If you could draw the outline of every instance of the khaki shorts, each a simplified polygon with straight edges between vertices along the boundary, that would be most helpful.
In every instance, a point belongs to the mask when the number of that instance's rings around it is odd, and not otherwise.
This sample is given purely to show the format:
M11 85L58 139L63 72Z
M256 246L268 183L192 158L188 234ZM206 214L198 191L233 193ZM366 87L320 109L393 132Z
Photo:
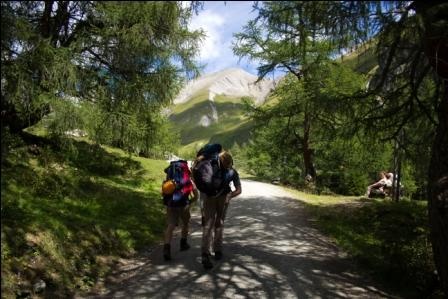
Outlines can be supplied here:
M179 224L179 220L180 218L182 222L185 226L186 225L188 224L191 217L190 214L190 208L188 205L184 207L167 207L167 222L168 224L177 225Z

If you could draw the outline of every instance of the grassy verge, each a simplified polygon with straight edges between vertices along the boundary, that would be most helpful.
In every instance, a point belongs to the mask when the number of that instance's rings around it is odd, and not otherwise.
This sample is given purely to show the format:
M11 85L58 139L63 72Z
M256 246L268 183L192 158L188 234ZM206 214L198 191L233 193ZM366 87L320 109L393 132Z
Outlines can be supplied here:
M426 202L403 200L397 203L389 200L372 199L361 199L357 197L329 196L321 196L297 192L307 209L314 217L317 227L335 240L337 244L347 251L363 269L389 288L401 293L407 298L442 298L433 275L435 268L429 238L428 220Z
M164 228L164 213L159 193L160 184L166 162L128 156L119 150L96 146L83 141L75 141L64 147L56 147L43 138L38 138L38 148L30 152L30 146L19 139L4 157L2 148L1 189L1 215L2 219L1 242L1 252L2 298L13 298L33 295L32 284L41 279L46 283L45 294L39 295L47 297L69 298L76 292L88 290L97 280L104 276L118 257L127 255L152 244L158 241Z

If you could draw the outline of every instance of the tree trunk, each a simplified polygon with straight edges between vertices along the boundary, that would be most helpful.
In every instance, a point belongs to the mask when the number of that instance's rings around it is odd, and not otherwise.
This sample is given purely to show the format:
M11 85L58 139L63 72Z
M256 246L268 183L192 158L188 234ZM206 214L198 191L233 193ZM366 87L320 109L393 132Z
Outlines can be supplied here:
M434 257L434 261L437 269L443 291L448 297L448 37L446 29L446 16L448 12L448 6L442 1L414 1L413 4L417 13L421 15L424 23L425 34L423 42L424 46L424 51L429 62L441 80L443 80L444 88L441 102L437 108L438 118L438 122L432 150L428 176L428 206L430 234Z
M306 175L308 175L312 176L312 179L315 180L316 178L316 173L314 165L312 161L312 150L310 149L304 149L303 154Z
M304 135L302 143L303 152L303 156L305 169L305 176L309 175L312 177L313 181L316 179L316 172L313 161L313 149L310 148L310 127L311 127L309 115L306 111L305 113L304 126Z
M11 133L20 133L24 129L33 125L37 123L46 115L50 112L50 105L46 104L25 116L18 113L13 105L8 102L4 96L2 96L0 108L1 112L1 125L2 129L8 127Z
M432 149L432 153L429 170L429 181L428 189L429 201L428 205L431 242L433 249L434 259L443 290L448 296L448 84L445 80L444 93L443 98L438 110L439 122L436 131L435 139Z

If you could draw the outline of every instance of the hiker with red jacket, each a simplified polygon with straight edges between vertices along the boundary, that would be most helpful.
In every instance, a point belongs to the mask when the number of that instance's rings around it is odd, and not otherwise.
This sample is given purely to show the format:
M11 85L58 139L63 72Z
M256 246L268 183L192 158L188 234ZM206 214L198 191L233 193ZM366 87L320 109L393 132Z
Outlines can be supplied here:
M204 220L202 242L201 248L202 254L202 263L205 269L209 269L214 266L210 259L211 255L211 248L213 245L214 256L216 260L222 259L223 254L222 250L224 221L229 203L232 198L238 196L241 192L241 184L238 173L233 167L233 160L231 155L226 151L221 151L221 146L215 144L207 147L199 152L193 170L194 180L200 192L203 205L203 211ZM234 192L231 189L230 184L232 181L235 188ZM215 153L207 153L207 150L211 151L215 150Z

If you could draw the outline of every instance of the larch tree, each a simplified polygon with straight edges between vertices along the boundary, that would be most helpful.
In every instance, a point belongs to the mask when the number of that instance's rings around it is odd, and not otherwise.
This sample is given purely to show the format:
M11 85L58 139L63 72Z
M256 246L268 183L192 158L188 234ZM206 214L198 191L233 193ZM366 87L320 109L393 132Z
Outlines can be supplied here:
M94 138L114 141L120 145L131 143L147 144L152 137L149 133L157 124L161 109L172 102L184 79L196 76L199 71L195 61L203 34L202 30L190 31L187 26L192 16L202 5L198 2L169 2L161 1L139 2L97 1L1 1L1 78L2 92L1 97L2 129L7 128L14 134L36 123L51 112L56 112L58 124L53 127L62 132L76 128L82 121L82 116L76 117L67 105L89 105L95 122L91 124ZM105 138L112 130L116 136Z

